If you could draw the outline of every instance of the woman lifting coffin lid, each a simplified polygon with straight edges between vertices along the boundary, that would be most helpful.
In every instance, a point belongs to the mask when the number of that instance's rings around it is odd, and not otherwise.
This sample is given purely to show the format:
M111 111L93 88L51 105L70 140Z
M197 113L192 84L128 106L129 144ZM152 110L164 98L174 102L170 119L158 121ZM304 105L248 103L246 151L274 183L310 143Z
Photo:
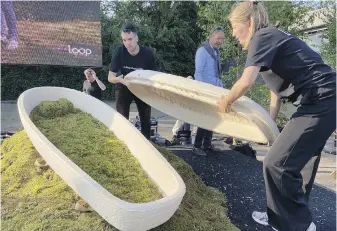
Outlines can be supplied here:
M336 73L327 65L323 61L319 54L312 50L306 43L289 33L269 25L268 15L263 5L259 2L240 2L232 11L229 17L233 31L233 35L248 52L245 68L241 77L233 86L228 95L222 96L218 103L220 110L225 113L230 111L231 105L251 88L259 73L278 77L269 79L269 86L273 86L272 92L279 97L272 97L271 115L276 114L279 108L277 101L281 98L286 98L297 106L297 110L292 116L267 154L263 162L263 171L266 189L267 205L267 212L252 212L253 219L260 224L272 226L274 230L287 231L315 231L316 227L312 220L312 216L308 206L308 201L320 159L321 152L327 139L336 128Z

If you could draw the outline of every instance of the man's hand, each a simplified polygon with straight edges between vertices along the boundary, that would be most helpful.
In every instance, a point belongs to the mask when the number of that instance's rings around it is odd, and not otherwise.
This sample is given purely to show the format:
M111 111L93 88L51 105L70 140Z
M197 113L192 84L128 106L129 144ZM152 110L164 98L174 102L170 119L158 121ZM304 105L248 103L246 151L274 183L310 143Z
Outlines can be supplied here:
M123 75L119 75L121 76L116 77L118 82L126 86L130 85L129 84L123 77Z
M226 96L222 95L220 100L217 101L218 106L220 110L220 112L225 113L229 113L231 110L231 105L229 101Z

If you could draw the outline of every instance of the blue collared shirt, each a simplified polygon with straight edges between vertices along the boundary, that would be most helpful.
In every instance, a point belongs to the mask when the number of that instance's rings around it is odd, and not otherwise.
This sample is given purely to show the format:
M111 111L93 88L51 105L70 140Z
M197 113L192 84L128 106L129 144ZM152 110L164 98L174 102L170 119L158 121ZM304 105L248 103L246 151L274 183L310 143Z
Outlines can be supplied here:
M223 87L223 83L222 83L221 79L218 78L216 74L217 70L217 61L213 59L209 53L208 53L204 47L199 47L196 53L195 60L195 75L194 73L195 80L211 84L216 86Z

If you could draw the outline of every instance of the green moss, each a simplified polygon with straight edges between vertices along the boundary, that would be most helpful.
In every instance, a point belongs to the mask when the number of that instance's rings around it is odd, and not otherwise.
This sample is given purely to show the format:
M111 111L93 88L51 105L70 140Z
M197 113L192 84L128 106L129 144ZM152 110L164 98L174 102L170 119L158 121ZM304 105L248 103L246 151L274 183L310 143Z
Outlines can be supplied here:
M81 213L75 211L74 207L78 197L71 188L50 169L38 174L34 167L34 161L40 156L35 149L24 131L20 131L10 138L3 141L1 145L1 151L3 158L1 162L1 181L2 191L1 222L2 230L38 230L59 231L63 230L72 231L104 231L117 231L95 212ZM238 230L230 221L227 216L226 202L223 194L219 191L205 185L188 164L168 150L155 146L178 172L186 184L186 193L179 208L172 218L164 224L152 230L155 231L211 231ZM76 151L83 154L81 156L84 166L89 166L94 162L88 157L86 146ZM97 137L92 137L84 131L80 134L85 137L89 136L93 142L89 143L95 151L98 146ZM62 133L61 129L54 131L55 140L68 138ZM125 150L120 147L114 152L122 159ZM109 137L109 145L119 146L118 140ZM85 145L78 137L72 146ZM64 115L68 120L70 128L74 118L69 115ZM105 133L99 127L98 123L96 129L101 132L100 135L105 137ZM112 160L101 162L107 165ZM88 122L88 117L81 122Z
M63 116L71 113L75 113L79 111L79 110L74 108L73 104L69 101L65 99L60 99L57 101L45 101L33 109L30 115L31 119L35 121L37 121L41 119L50 119Z
M116 229L103 220L96 212L86 213L78 213L73 209L78 198L72 189L65 183L50 169L47 170L40 174L34 169L34 161L39 156L29 139L24 131L20 131L10 138L5 140L1 146L1 150L3 157L1 161L1 168L2 176L1 180L2 190L2 201L1 212L2 230L42 230L93 231L115 231ZM219 191L213 188L206 186L194 172L189 165L169 151L163 148L157 147L163 155L179 173L185 182L187 191L179 208L175 214L169 221L153 230L156 231L206 231L211 231L238 230L230 221L227 217L227 210L225 206L226 202L223 194Z
M115 196L129 202L136 203L144 203L153 201L162 198L157 186L149 179L146 173L141 167L137 159L131 153L125 144L121 141L102 123L89 114L74 108L72 103L65 99L61 99L53 102L47 101L40 104L32 111L31 116L34 123L47 138L70 159L106 189ZM33 193L40 189L33 188Z

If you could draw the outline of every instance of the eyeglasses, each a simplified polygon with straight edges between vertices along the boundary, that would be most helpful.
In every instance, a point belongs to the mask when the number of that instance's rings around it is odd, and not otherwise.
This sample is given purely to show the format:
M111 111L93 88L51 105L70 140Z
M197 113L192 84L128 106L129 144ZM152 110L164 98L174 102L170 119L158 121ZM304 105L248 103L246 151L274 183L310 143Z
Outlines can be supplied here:
M220 26L216 27L215 27L212 32L211 34L215 33L213 32L218 32L219 31L224 32L224 28Z

